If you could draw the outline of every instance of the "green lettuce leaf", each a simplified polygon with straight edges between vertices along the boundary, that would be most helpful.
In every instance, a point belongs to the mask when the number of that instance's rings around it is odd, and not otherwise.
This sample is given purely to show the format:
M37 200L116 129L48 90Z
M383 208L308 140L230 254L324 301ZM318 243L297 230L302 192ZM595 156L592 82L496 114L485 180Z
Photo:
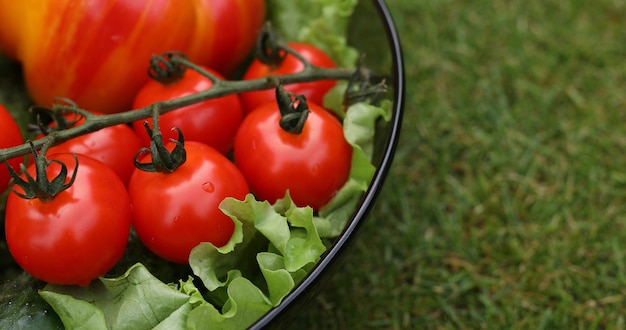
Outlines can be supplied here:
M267 247L267 241L254 226L254 222L247 219L266 218L272 214L266 214L259 208L240 206L256 203L253 195L249 194L243 202L232 198L225 199L220 205L221 210L232 219L235 224L235 231L227 244L221 247L217 247L209 243L202 243L191 251L189 261L192 271L196 274L202 274L202 282L208 290L213 291L225 286L234 279L242 276L242 269L247 276L254 271L240 265L253 265L255 253ZM215 302L222 304L225 300L225 296Z
M57 293L50 291L41 291L40 295L50 304L61 319L66 329L80 329L107 330L107 324L103 312L96 306L89 302L81 300L69 295Z
M227 330L236 329L245 329L272 308L272 304L261 290L247 279L242 277L238 277L230 282L227 289L228 300L225 303L221 311L209 303L202 303L190 312L187 320L186 329L223 329Z
M219 207L236 222L242 223L242 228L250 228L243 232L243 240L232 249L219 249L208 243L203 243L193 249L190 258L190 264L193 271L211 291L204 296L208 301L221 301L222 310L217 309L213 304L203 303L189 313L188 324L192 329L195 325L209 323L218 328L231 329L246 328L273 307L277 306L282 300L307 273L308 269L319 259L326 248L322 242L313 221L313 213L311 207L296 207L288 194L273 205L265 201L256 201L251 193L242 201L231 198L225 199ZM262 279L254 275L254 271L242 270L239 255L256 256L256 273L261 273ZM259 242L265 243L265 248L258 248ZM258 252L270 249L274 252ZM187 288L193 284L186 284ZM261 236L263 240L256 239ZM254 247L254 251L249 250Z
M275 262L270 262L267 256L259 258L257 252L272 250L281 258L281 265L288 273L297 273L301 270L315 263L326 249L321 240L313 221L313 213L311 207L296 207L289 195L272 205L266 201L256 201L254 195L250 194L242 201L231 198L225 199L220 206L224 213L228 215L236 222L241 222L243 226L252 229L245 232L241 243L235 246L233 250L218 249L209 243L203 243L192 250L190 257L190 265L195 275L199 277L209 290L217 292L221 288L228 286L236 279L241 277L254 278L260 269L264 276L276 271ZM256 256L256 264L260 266L253 269L244 269L241 265L252 265L249 258L244 264L239 256ZM282 297L272 296L273 300L281 301ZM273 287L272 292L280 291L283 289ZM226 301L228 297L222 295L222 301ZM264 267L268 272L263 273Z
M349 179L330 202L319 211L319 216L313 220L321 237L326 238L333 238L338 236L346 225L361 198L361 194L366 191L376 169L371 163L374 141L374 128L379 120L389 121L391 116L391 102L385 99L379 107L364 103L358 103L351 106L344 112L343 126L346 139L353 147L353 154ZM330 92L325 100L332 104L334 102L330 96L341 97L339 93Z
M306 275L307 271L303 269L300 269L290 273L286 268L284 258L278 254L267 252L260 252L256 257L263 275L267 283L269 298L273 306L278 306L282 300Z
M371 164L371 160L373 151L375 127L377 121L381 118L388 122L391 112L391 101L385 100L380 108L366 103L359 103L352 105L348 108L344 122L344 134L347 140L354 148L350 177L355 179L361 183L368 184L374 174L375 166Z
M66 286L49 284L39 293L58 314L66 328L103 329L111 328L118 329L152 329L169 317L189 301L189 296L163 283L155 277L141 264L136 264L123 275L116 278L102 278L85 287L75 286Z

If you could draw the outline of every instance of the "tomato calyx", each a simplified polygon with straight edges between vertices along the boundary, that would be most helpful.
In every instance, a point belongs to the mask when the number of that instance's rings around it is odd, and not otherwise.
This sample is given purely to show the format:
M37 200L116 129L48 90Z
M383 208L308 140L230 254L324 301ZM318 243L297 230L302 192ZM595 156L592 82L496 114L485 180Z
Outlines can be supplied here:
M256 57L263 63L273 67L277 66L284 60L287 55L284 42L277 32L271 28L271 25L268 21L261 30L256 43Z
M54 131L63 130L74 126L85 117L77 111L68 111L67 108L78 109L77 105L73 101L66 98L56 98L52 108L36 105L29 108L29 112L35 117L35 124L29 124L28 129L37 134L47 135Z
M280 127L285 131L294 134L300 134L303 129L310 112L309 106L307 104L305 95L297 95L293 93L287 92L280 83L276 90L276 99L281 116L279 123Z
M136 167L141 170L148 172L171 173L175 171L179 167L185 163L186 159L186 151L184 147L184 137L181 130L177 126L171 129L177 131L178 139L169 139L176 145L171 151L167 149L164 143L162 134L159 130L157 121L154 121L154 127L150 128L149 122L144 122L145 129L150 138L150 148L143 148L139 150L135 156L134 162ZM151 161L143 163L138 160L143 156L143 155L149 153L151 156Z
M75 180L79 164L76 154L72 154L75 161L75 167L70 179L67 182L68 172L67 166L61 161L53 159L49 160L45 157L45 150L38 154L32 142L28 141L31 147L32 155L36 170L36 177L34 178L27 172L24 163L20 165L26 179L24 179L10 167L5 160L5 165L7 168L14 184L19 186L23 191L23 193L16 190L12 189L15 194L24 199L38 199L42 201L50 201L59 193L69 188ZM53 163L57 163L61 168L57 176L49 180L47 174L47 167Z
M362 102L368 102L373 105L379 105L381 95L387 92L386 80L382 79L378 84L372 84L371 81L370 72L363 68L363 58L362 56L353 75L349 80L343 98L343 105L346 109L351 105Z
M157 55L152 55L147 72L149 77L163 84L170 84L174 83L182 78L188 67L174 60L176 57L187 61L187 57L184 53L177 51L170 51Z

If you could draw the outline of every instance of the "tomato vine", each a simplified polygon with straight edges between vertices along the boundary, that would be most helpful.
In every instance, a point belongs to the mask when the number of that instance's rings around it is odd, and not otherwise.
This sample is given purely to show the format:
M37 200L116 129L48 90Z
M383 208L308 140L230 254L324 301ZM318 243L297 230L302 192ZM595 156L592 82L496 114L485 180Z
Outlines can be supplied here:
M207 90L175 99L158 102L142 108L113 114L99 115L93 114L89 111L69 103L65 100L53 105L53 111L72 112L84 117L85 121L80 125L54 131L42 138L34 141L13 147L0 149L0 163L15 157L27 154L31 151L49 147L79 136L114 125L123 124L151 117L156 109L160 115L185 106L226 95L252 91L276 88L280 85L286 85L294 83L314 81L324 79L355 81L360 81L359 90L355 91L346 90L346 93L355 93L359 95L365 93L379 93L385 90L384 79L379 84L370 85L369 80L381 77L372 73L369 69L362 67L361 62L356 68L323 68L313 65L302 57L283 40L272 40L277 43L278 47L287 53L292 54L305 63L304 69L297 73L282 75L274 75L251 80L234 80L220 79L203 68L176 52L169 52L158 56L152 61L169 61L168 65L194 70L206 77L213 82L213 86ZM348 87L353 88L355 83L351 83Z

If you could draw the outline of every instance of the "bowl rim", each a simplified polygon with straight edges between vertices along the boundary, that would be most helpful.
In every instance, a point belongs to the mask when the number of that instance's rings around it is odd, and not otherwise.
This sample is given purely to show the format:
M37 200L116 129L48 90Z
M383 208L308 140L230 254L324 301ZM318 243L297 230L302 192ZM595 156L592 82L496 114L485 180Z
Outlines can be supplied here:
M390 169L400 135L405 94L405 82L404 63L399 35L390 12L384 0L371 0L384 26L392 57L392 74L394 78L392 115L389 122L389 132L379 163L368 188L361 199L355 212L346 227L332 245L325 253L321 259L305 277L282 301L279 305L270 310L248 328L251 329L261 329L267 327L287 309L295 301L302 298L307 291L319 280L323 272L336 260L338 255L349 242L349 240L363 223L372 208L377 197L382 188L384 180Z

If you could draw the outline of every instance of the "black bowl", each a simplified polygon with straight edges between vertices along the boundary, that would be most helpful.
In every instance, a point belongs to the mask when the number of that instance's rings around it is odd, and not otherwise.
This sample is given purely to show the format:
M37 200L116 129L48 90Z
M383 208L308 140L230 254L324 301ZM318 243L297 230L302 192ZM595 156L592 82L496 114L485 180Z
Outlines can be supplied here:
M378 147L375 152L374 163L377 169L367 190L364 194L346 227L316 265L309 273L283 300L280 305L271 310L250 327L250 329L273 328L285 328L302 307L315 297L326 279L337 271L345 252L354 241L358 230L363 224L374 205L391 165L399 137L404 103L405 81L402 53L399 38L393 20L387 7L383 0L361 1L352 17L349 43L366 54L366 66L372 68L390 76L388 83L393 104L391 120L383 127L377 128L375 142ZM367 60L371 58L376 59L373 67Z

